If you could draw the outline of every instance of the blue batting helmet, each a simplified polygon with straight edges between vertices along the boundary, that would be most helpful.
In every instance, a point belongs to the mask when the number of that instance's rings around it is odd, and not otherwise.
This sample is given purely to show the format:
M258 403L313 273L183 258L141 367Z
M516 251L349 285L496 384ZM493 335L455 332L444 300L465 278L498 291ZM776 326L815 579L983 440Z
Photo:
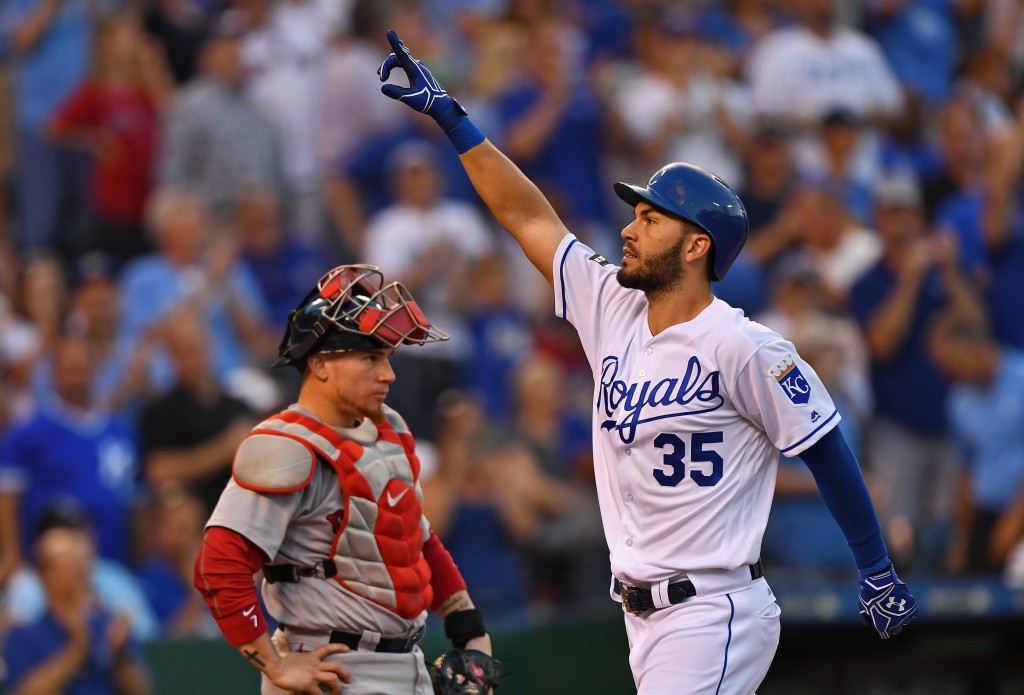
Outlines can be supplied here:
M614 184L614 190L620 198L634 207L642 201L695 225L708 234L712 242L712 280L721 280L741 250L748 235L748 218L742 202L723 180L702 168L690 164L677 162L664 166L652 176L646 187L621 182Z

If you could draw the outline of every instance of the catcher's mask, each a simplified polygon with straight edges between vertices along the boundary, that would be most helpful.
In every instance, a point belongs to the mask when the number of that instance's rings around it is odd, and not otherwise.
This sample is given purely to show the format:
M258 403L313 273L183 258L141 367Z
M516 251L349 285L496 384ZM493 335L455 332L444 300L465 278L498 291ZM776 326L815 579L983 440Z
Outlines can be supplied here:
M337 266L320 278L316 285L290 314L274 367L290 365L303 371L307 357L316 353L391 348L404 344L417 345L450 339L447 334L433 326L419 308L408 289L397 281L384 285L381 271L375 266L359 264Z

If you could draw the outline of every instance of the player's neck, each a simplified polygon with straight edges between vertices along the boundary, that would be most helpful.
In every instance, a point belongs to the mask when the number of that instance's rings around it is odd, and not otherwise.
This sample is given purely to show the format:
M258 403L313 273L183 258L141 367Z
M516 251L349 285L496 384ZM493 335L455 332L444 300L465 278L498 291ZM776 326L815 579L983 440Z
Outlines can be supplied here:
M332 427L346 429L353 428L359 424L359 420L356 415L346 409L338 408L333 399L318 392L314 389L301 389L296 404L305 408L314 414L319 420Z
M709 284L703 283L698 286L690 286L684 285L674 290L668 292L648 295L648 324L652 335L657 335L668 328L693 320L711 304L714 298Z

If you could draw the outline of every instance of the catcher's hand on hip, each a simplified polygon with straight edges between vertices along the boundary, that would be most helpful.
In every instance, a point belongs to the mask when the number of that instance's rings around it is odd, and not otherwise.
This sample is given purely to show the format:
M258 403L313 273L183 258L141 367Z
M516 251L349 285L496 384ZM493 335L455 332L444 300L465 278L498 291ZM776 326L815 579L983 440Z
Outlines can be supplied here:
M381 90L384 95L403 102L415 110L432 117L445 131L455 121L466 114L465 109L441 86L422 62L414 58L394 30L389 30L386 36L393 50L377 70L380 81L385 82L393 69L400 68L406 73L410 87L384 83Z
M484 652L472 649L453 649L438 657L433 664L432 683L435 695L486 695L499 685L503 677L500 662Z
M891 563L885 570L864 576L859 580L860 588L859 602L861 607L860 614L866 624L874 628L883 640L900 633L904 626L920 614L920 608L906 584L897 577L894 567Z

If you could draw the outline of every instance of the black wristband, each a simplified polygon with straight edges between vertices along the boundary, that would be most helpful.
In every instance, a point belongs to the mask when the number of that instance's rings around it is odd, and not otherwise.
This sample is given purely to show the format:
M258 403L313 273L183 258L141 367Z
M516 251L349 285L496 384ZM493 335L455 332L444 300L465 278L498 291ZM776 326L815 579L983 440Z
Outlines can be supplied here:
M456 648L462 649L470 639L487 634L481 611L477 608L455 611L447 616L444 622L445 634Z

